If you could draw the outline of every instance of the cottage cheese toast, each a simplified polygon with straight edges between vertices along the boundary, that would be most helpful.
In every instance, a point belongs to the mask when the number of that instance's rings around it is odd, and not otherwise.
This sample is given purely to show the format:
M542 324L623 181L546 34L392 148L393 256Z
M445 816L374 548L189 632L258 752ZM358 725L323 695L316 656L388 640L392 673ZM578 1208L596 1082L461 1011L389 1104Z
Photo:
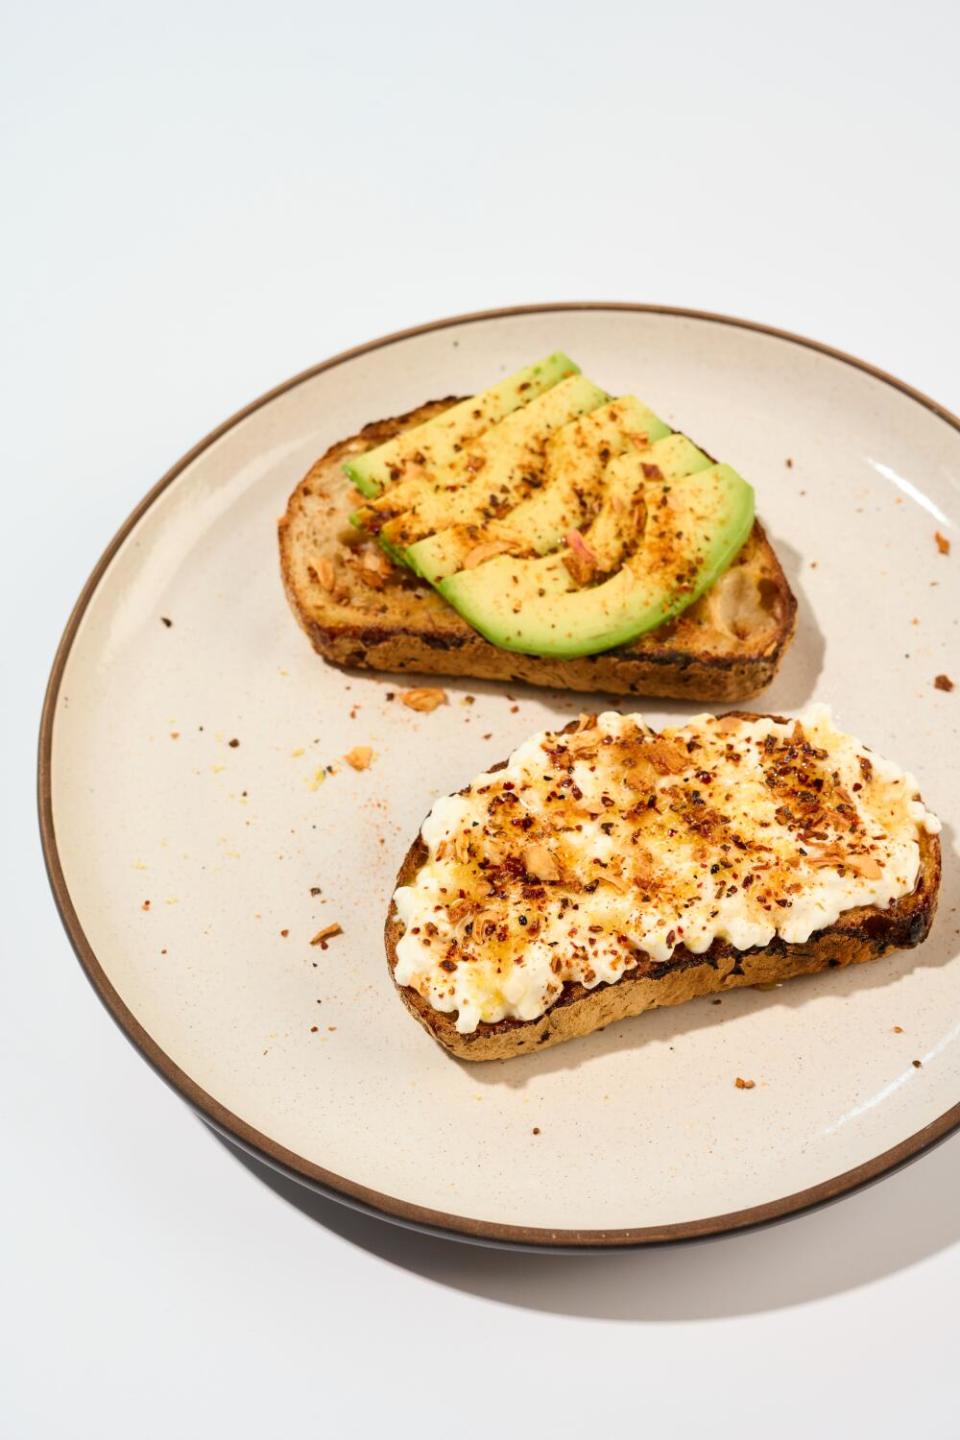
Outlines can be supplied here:
M573 690L708 700L733 700L751 697L771 681L794 631L797 604L776 556L759 522L733 564L711 590L677 619L618 649L576 659L552 659L509 652L486 641L427 584L390 562L375 542L348 522L359 496L342 470L343 462L438 414L456 402L452 398L428 403L401 417L368 425L359 434L332 447L311 469L293 493L279 527L282 578L292 610L317 651L333 663L390 672L401 671L517 681Z
M497 1060L548 1047L650 1009L739 986L764 984L868 960L924 941L936 910L940 872L939 822L922 805L913 778L835 728L825 707L814 707L800 720L743 714L697 717L675 731L652 732L638 716L583 716L560 732L536 735L503 763L435 806L402 864L385 931L389 967L406 1006L439 1043L463 1060Z

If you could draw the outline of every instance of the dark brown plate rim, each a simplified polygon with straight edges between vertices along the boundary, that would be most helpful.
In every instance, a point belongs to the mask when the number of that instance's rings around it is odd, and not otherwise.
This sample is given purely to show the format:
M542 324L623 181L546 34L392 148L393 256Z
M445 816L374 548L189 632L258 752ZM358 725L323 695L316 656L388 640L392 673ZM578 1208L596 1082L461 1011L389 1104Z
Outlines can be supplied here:
M920 1156L960 1127L960 1102L913 1135L861 1165L811 1187L758 1206L684 1222L628 1229L575 1230L517 1226L435 1211L371 1189L329 1171L282 1146L235 1115L194 1082L156 1043L121 999L102 968L83 929L68 890L57 845L52 802L51 757L54 724L63 672L84 614L106 570L121 544L165 489L207 448L255 411L314 376L370 352L435 330L520 315L568 311L637 312L707 322L756 332L818 352L861 371L910 397L960 433L960 419L935 401L875 366L827 345L778 328L707 311L644 303L588 301L532 304L468 313L395 332L342 352L303 371L248 404L205 437L165 473L123 523L99 559L73 608L55 655L45 695L39 735L38 802L42 848L48 876L60 916L82 968L111 1016L150 1065L216 1130L264 1163L330 1198L377 1217L440 1236L505 1247L565 1252L639 1247L705 1239L757 1227L787 1218L843 1197Z

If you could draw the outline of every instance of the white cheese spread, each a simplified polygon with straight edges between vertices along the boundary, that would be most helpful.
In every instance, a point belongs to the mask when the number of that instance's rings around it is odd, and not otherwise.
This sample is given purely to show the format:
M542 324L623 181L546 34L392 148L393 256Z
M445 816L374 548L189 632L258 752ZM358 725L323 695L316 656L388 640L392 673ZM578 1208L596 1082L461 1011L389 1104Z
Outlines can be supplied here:
M394 899L402 933L397 945L396 981L414 989L438 1011L455 1013L458 1032L470 1033L481 1023L539 1018L571 981L589 988L632 974L659 973L678 948L700 955L718 938L741 950L766 946L776 937L800 944L856 906L886 907L916 887L922 829L935 834L940 822L922 806L914 778L834 727L828 708L815 705L797 720L699 716L677 729L652 732L638 715L583 716L575 733L539 732L517 749L503 769L481 775L461 793L437 801L421 829L426 856L412 884L397 889Z

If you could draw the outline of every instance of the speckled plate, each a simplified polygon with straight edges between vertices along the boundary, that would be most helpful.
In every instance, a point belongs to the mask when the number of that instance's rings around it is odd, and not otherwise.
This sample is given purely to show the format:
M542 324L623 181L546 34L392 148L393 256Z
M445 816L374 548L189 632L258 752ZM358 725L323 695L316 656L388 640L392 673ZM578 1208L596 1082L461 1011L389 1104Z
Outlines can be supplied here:
M176 465L137 508L97 566L71 618L53 669L41 733L40 798L44 846L56 899L78 956L102 1000L147 1059L209 1120L272 1164L345 1201L412 1225L476 1239L541 1246L606 1246L699 1237L775 1219L837 1196L917 1155L960 1123L960 969L954 829L958 820L960 695L934 686L938 674L960 679L960 422L932 402L859 362L793 336L710 315L628 305L549 306L463 317L373 342L295 378L235 416ZM428 807L543 724L565 721L582 703L566 694L451 682L448 706L419 715L391 700L397 677L342 673L317 659L287 610L278 575L275 522L300 475L328 445L369 421L449 392L465 392L560 346L610 391L633 391L747 475L801 605L797 638L760 708L791 711L814 697L831 702L840 723L918 774L926 800L944 819L944 893L927 945L863 967L657 1012L531 1058L477 1067L450 1060L410 1018L391 988L381 930L397 866ZM374 747L372 767L355 773L340 758L358 743ZM654 725L697 707L646 705ZM333 921L344 931L324 949L309 940Z

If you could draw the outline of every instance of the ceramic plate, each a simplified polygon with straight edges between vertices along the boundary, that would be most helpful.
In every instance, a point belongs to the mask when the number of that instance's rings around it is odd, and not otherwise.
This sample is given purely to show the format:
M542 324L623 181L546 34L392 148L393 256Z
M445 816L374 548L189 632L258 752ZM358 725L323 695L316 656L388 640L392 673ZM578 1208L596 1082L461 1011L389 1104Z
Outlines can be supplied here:
M960 969L954 829L960 816L959 695L934 686L941 673L960 681L960 423L933 403L863 364L795 337L715 316L629 305L546 306L458 318L372 343L295 378L226 423L169 472L122 529L82 594L54 665L41 742L41 820L52 883L71 939L99 995L147 1059L210 1121L273 1164L340 1198L413 1225L499 1242L555 1246L634 1244L703 1236L782 1216L843 1193L918 1153L960 1123ZM418 715L389 698L408 679L337 671L314 655L287 608L278 573L275 525L289 493L318 454L368 421L452 392L467 393L558 347L610 391L634 393L747 475L801 605L797 638L759 708L791 712L814 698L830 701L841 724L916 773L928 804L944 819L944 892L929 943L866 966L656 1012L531 1058L475 1067L452 1060L410 1019L388 979L381 932L396 869L427 808L541 726L564 723L584 702L561 693L451 681L448 706ZM636 702L656 725L703 707ZM355 773L340 758L358 743L374 747L373 766ZM309 940L333 921L344 930L324 951Z

